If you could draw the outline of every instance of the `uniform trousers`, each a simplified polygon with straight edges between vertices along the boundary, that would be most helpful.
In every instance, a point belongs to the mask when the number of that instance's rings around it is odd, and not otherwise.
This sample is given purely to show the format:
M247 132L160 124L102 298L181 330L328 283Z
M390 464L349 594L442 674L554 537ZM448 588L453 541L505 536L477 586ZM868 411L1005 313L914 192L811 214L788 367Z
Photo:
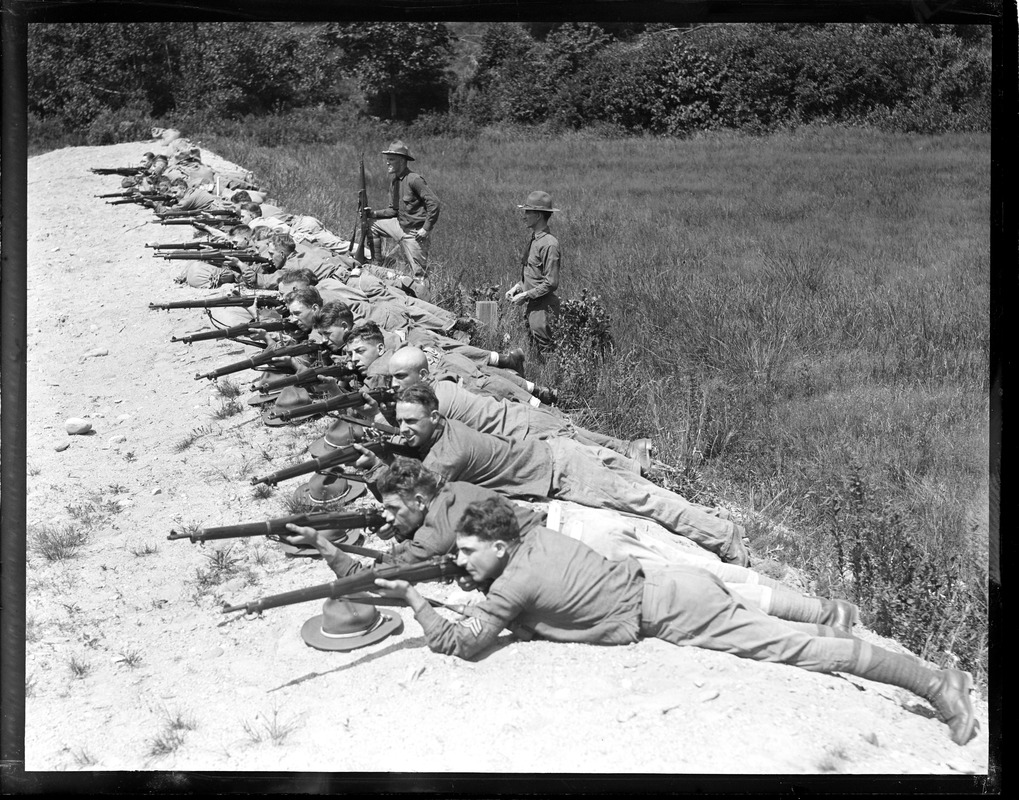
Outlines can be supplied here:
M427 280L428 276L427 265L430 238L426 237L423 241L416 238L416 230L404 230L396 217L375 220L372 229L373 234L386 237L396 242L408 264L414 280L413 289L415 295L425 300L430 300L430 293Z
M657 485L633 472L631 460L607 448L585 446L571 439L556 438L548 440L553 460L552 499L562 499L593 507L605 507L655 521L673 533L690 539L705 549L727 560L739 551L743 532L740 526L713 515L710 509L690 502L681 496Z
M805 626L772 617L738 599L718 577L692 565L674 565L666 569L646 574L643 592L640 631L642 636L658 638L676 644L720 651L755 660L794 665L812 671L864 674L871 659L871 646L857 639L807 633L808 628L823 633L831 630L819 625Z
M540 297L528 300L525 311L529 332L533 342L539 353L543 354L555 348L551 330L554 324L554 318L560 307L560 299L553 293L549 293Z

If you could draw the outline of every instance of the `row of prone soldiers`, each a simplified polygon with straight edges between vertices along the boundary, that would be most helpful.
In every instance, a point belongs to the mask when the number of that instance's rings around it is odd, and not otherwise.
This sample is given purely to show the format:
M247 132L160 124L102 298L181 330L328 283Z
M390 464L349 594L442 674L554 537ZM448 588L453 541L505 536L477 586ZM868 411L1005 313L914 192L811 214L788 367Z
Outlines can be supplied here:
M230 285L217 296L151 307L205 307L216 328L181 339L232 338L262 350L254 357L195 377L214 379L250 368L262 370L249 399L269 425L296 425L327 416L328 426L310 438L309 459L252 481L272 486L298 476L311 476L296 493L312 511L255 525L205 529L188 535L193 541L271 531L293 555L309 552L323 559L337 579L296 599L327 598L322 614L304 624L303 639L321 650L348 650L402 631L402 618L377 606L395 602L410 606L433 650L469 658L482 654L507 627L518 637L618 645L650 637L823 672L845 672L908 689L929 700L961 746L977 735L970 674L955 669L934 669L912 655L889 652L852 635L860 614L851 602L806 596L750 568L745 531L725 509L699 505L654 482L651 440L627 441L579 426L557 406L556 391L526 380L524 351L492 352L469 343L473 323L415 296L402 276L355 258L353 243L268 205L248 176L217 176L188 161L196 185L151 206L163 218L189 219L202 243L184 243L206 268L221 270L208 286ZM463 588L482 592L479 602L455 606L424 598L414 583L454 573ZM378 537L396 542L386 553L355 545L351 529L374 521ZM367 515L337 511L369 491L382 509ZM295 599L289 594L228 609L262 610ZM137 186L156 186L165 173L147 171ZM458 619L439 614L436 605L452 610ZM211 187L235 192L228 199ZM441 563L438 572L419 568Z

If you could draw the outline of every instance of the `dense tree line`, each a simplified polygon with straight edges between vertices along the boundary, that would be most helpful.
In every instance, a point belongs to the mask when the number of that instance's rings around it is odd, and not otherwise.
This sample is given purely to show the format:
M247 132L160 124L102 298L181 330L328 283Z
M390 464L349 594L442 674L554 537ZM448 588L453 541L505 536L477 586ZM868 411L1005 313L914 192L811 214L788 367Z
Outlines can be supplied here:
M704 26L475 23L471 37L458 38L462 23L197 23L41 24L30 28L28 102L34 120L115 137L116 128L201 110L228 119L289 112L295 109L351 108L385 119L409 121L423 114L438 131L501 123L541 125L554 130L595 126L611 131L682 135L699 130L725 128L756 132L811 122L850 122L914 131L987 130L990 124L990 40L987 28L956 26L813 24L708 25Z

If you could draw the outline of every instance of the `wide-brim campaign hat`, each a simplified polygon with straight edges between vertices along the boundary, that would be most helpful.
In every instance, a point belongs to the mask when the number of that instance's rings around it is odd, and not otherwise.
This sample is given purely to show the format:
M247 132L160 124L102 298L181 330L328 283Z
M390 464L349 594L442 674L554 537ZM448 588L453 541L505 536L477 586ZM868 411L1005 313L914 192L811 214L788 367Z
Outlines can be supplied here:
M362 441L364 437L362 431L356 426L344 420L339 420L322 436L310 445L309 452L313 458L320 458L333 452L338 448L346 446L358 441Z
M281 390L273 392L265 393L256 392L249 396L247 403L252 406L258 406L270 403L275 403L279 395Z
M281 390L272 406L263 405L261 413L263 420L267 426L276 427L302 423L309 420L310 416L300 417L293 420L285 420L271 417L271 413L287 410L314 403L308 391L301 387L286 387Z
M408 147L400 140L395 140L389 147L389 149L382 151L382 155L393 155L405 157L409 162L415 160L411 154Z
M550 195L546 192L538 190L539 191L532 191L527 197L524 204L516 206L519 209L525 210L555 212L561 210L552 206L552 200Z
M343 476L316 473L310 480L296 489L292 496L295 503L308 504L319 506L344 505L364 494L367 489L366 484L360 481L348 481Z
M307 645L324 651L347 651L371 645L403 630L403 618L396 612L383 613L374 605L355 603L341 599L328 599L323 606L323 613L305 621L300 633Z

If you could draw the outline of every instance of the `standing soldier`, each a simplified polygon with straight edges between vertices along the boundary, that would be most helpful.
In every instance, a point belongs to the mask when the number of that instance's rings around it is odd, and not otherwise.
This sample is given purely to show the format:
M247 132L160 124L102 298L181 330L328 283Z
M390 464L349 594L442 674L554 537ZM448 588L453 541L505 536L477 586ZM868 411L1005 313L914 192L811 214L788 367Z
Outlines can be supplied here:
M543 191L532 191L523 204L516 206L523 211L524 224L532 231L522 258L521 280L506 292L506 299L515 304L522 305L526 303L525 312L531 338L540 357L552 350L554 345L550 332L550 318L558 312L560 301L555 293L558 287L561 261L560 247L557 238L550 232L548 223L552 213L559 210L552 207L551 195Z
M430 290L427 280L427 258L431 239L430 234L439 216L440 206L438 198L421 175L408 169L408 162L415 160L406 145L397 139L384 153L388 173L392 176L389 207L379 210L367 209L368 217L375 220L372 229L372 236L385 236L395 241L399 246L410 267L413 278L412 292L421 299L430 301Z

